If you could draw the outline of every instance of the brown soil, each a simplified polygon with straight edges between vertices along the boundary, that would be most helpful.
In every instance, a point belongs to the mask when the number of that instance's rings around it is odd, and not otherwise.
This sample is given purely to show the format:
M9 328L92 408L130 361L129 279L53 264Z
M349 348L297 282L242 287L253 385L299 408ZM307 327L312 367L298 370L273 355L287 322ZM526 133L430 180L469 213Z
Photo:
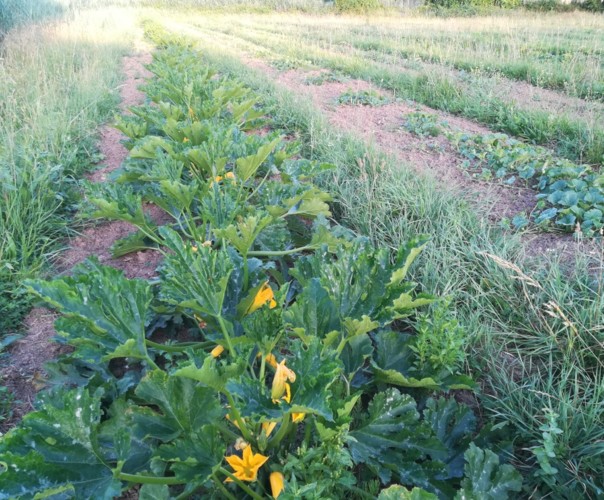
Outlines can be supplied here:
M65 348L51 340L55 333L53 324L57 314L41 307L35 307L24 320L26 335L12 347L9 355L10 365L0 370L0 377L5 385L15 394L17 401L13 408L13 422L5 422L4 427L13 425L21 416L30 411L36 394L44 385L44 363L54 358ZM153 276L162 256L156 251L143 251L114 260L110 254L110 246L118 239L126 236L134 230L133 226L123 222L101 223L87 229L67 243L68 249L57 258L56 269L61 273L67 273L75 265L92 256L96 256L101 263L122 269L127 277L149 278ZM120 89L121 102L120 107L122 112L126 112L129 107L144 102L144 95L138 88L150 74L144 66L152 60L148 47L145 52L125 57L122 62L124 82ZM109 125L101 127L99 148L104 158L100 168L88 175L89 180L96 182L105 182L108 174L119 167L128 154L127 150L121 143L125 136ZM146 209L153 219L159 219L159 210L149 205Z

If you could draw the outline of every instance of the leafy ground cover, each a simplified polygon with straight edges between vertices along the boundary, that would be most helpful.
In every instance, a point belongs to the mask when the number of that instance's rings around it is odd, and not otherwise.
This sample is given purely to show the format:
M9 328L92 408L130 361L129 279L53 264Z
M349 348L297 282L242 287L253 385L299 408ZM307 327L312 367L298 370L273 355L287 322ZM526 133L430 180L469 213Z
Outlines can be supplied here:
M537 203L531 217L535 224L544 228L555 226L571 232L578 231L588 237L601 236L601 230L604 225L604 175L587 165L581 165L557 157L545 148L528 144L503 134L478 134L456 133L444 122L439 123L437 115L419 112L410 114L405 117L404 126L416 135L434 137L444 133L455 147L468 161L466 166L476 170L482 170L479 175L484 179L497 179L509 186L521 184L536 190ZM525 214L518 214L512 221L517 228L524 228L530 221Z
M337 102L344 105L355 105L376 106L380 106L388 103L389 99L385 96L375 91L371 90L354 91L349 89L338 97Z
M130 221L139 231L114 247L121 254L145 244L165 253L157 280L126 279L121 272L89 260L68 277L26 282L30 290L62 314L56 325L61 341L74 348L51 366L50 388L39 401L39 408L0 441L2 498L38 494L102 498L116 496L134 484L143 484L140 495L158 498L177 496L324 498L346 491L355 498L396 495L501 498L521 487L520 475L488 447L506 447L496 428L487 425L476 435L478 422L470 408L442 395L449 389L474 386L442 350L443 345L455 351L459 325L449 318L446 305L422 317L415 336L411 313L436 301L406 275L427 241L415 238L400 246L395 255L328 221L330 196L311 182L331 166L299 157L297 147L273 132L259 136L262 114L254 95L239 83L213 74L195 51L170 43L156 54L151 68L156 76L145 88L153 104L139 107L119 124L129 137L130 158L111 185L88 193L92 216ZM142 200L155 202L171 220L159 228L144 215ZM421 333L435 326L443 335L442 345ZM395 483L416 488L413 493Z

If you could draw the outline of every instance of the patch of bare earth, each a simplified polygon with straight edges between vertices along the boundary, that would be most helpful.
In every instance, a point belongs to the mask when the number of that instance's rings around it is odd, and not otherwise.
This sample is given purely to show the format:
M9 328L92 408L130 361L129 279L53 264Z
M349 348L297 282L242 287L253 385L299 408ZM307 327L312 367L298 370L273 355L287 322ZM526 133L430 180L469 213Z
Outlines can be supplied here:
M11 425L23 415L31 410L33 401L37 392L44 384L44 363L54 358L65 348L51 340L55 334L54 325L56 314L42 307L35 307L24 320L26 335L14 345L9 355L9 365L0 371L0 377L5 385L16 395L17 403L13 408L13 421L4 424ZM127 277L149 278L153 275L162 258L159 253L151 250L143 251L116 259L111 257L110 247L118 239L125 237L135 229L125 222L113 221L95 225L86 229L78 236L67 242L68 249L59 256L56 265L57 270L62 273L68 273L71 268L91 256L96 256L101 263L122 269ZM120 88L121 112L127 112L128 107L144 103L144 95L138 88L150 74L144 66L152 61L148 48L146 51L123 58L122 67L124 82ZM109 174L119 167L128 154L127 149L120 142L125 138L120 132L108 125L101 127L99 148L104 158L100 168L88 175L89 180L96 182L104 182ZM157 207L148 206L147 211L153 219L159 217Z

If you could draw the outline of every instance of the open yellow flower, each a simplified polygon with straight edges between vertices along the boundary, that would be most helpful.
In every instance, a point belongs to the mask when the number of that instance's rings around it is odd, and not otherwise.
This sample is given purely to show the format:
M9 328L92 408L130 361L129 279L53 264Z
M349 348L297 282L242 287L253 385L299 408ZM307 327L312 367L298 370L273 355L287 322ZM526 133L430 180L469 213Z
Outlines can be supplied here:
M218 345L209 353L213 356L211 357L218 358L224 351L224 347L220 345Z
M276 307L277 303L274 298L274 293L267 280L263 285L257 293L254 299L252 304L246 313L250 314L260 308L267 303L269 304L269 308L272 309Z
M272 385L271 396L274 402L275 402L282 398L285 393L289 400L285 399L288 403L291 398L291 394L289 384L288 382L293 383L297 379L294 371L285 366L286 360L285 358L277 366Z
M247 446L243 449L242 458L237 455L233 455L225 457L228 464L232 467L234 476L238 479L244 481L252 482L256 480L259 468L267 461L269 457L258 454L254 454L251 446ZM227 483L233 479L227 478Z
M271 489L272 496L276 499L284 489L284 477L282 473L278 472L272 472L269 477Z

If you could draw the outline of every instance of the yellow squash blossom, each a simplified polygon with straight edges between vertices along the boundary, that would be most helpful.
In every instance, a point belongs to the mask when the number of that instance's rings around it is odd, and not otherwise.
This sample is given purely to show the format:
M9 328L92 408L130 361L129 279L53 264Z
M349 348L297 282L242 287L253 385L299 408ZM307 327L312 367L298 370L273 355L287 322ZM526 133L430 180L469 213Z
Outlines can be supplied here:
M272 496L276 499L284 489L284 477L282 473L278 472L272 472L269 477L271 489Z
M258 454L254 454L251 446L247 446L243 449L242 458L237 455L233 455L225 457L228 464L232 467L234 476L238 479L244 481L252 482L256 480L259 468L267 461L269 457ZM229 477L226 482L232 481Z
M260 425L262 426L262 431L263 429L267 438L272 432L276 426L278 422L264 422Z
M291 388L289 383L285 383L285 395L281 399L285 400L288 404L291 403ZM292 418L292 422L294 423L301 422L305 417L305 413L298 413L294 412L291 416Z
M224 347L220 345L217 345L210 353L214 358L218 358L224 351Z
M277 361L275 356L271 353L267 355L265 359L268 364L275 369L277 368Z
M272 309L276 307L277 303L274 298L274 293L267 280L262 286L254 298L253 302L247 312L249 315L267 303L269 304L269 308Z
M287 391L291 400L291 393L289 393L289 386L288 382L292 383L295 382L296 378L295 372L285 366L286 361L284 358L277 366L272 385L271 396L274 401L280 400Z
M301 422L305 417L305 413L292 413L292 422L294 423Z

